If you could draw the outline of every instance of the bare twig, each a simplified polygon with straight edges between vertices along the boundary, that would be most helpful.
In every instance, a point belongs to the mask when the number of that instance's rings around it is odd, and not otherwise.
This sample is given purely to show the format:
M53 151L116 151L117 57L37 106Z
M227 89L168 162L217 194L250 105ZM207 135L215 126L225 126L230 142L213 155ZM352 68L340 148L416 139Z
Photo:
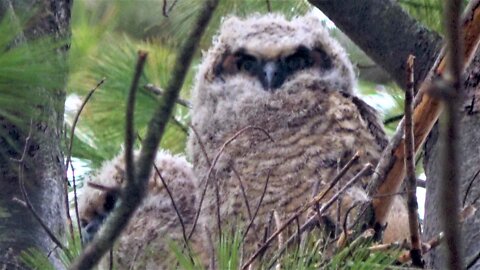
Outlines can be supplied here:
M105 79L106 78L102 78L93 89L91 89L83 101L78 111L77 112L73 121L70 133L70 141L68 145L68 149L66 162L65 163L65 167L68 168L71 161L72 150L75 131L79 118L84 108L96 90L104 83Z
M413 103L415 82L414 79L414 56L410 55L407 61L407 87L405 97L405 146L406 181L409 227L412 247L410 251L413 265L422 268L424 267L424 262L422 258L420 237L419 230L420 227L418 219L418 203L416 195L415 157L413 123Z
M152 84L146 84L145 86L144 84L144 89L145 89L153 93L154 94L159 96L163 96L164 95L164 91L159 87ZM193 108L192 107L189 101L179 98L175 101L178 104L183 106L189 109Z
M177 206L174 198L172 193L169 188L158 167L156 164L153 164L155 171L161 180L162 183L165 188L170 199L175 212L176 212L178 218L182 229L182 234L185 244L184 242L186 248L188 248L188 241L186 233L186 228L181 214Z
M260 198L254 213L253 216L250 217L250 221L242 237L242 241L240 242L244 242L246 236L254 222L262 203L267 190L267 187L269 182L271 171L269 171L266 178L264 187Z
M310 208L318 203L323 200L328 192L334 186L330 186L330 188L318 195L313 199L305 205L293 215L279 228L270 236L267 240L247 261L242 267L243 270L247 269L247 268L270 244L290 223ZM359 180L365 175L370 172L372 168L372 164L366 164L361 171L357 173L354 177L343 186L341 190L340 190L325 203L322 206L319 210L320 214L323 214L339 197L346 190ZM336 178L342 178L337 176ZM342 173L341 171L339 175Z
M208 170L207 174L201 182L205 181L205 185L203 189L198 208L197 209L196 215L193 226L188 238L189 239L191 238L195 230L201 210L206 191L209 184L209 180L215 166L221 155L227 146L231 143L239 136L250 129L262 131L273 143L274 141L270 134L264 129L259 127L253 126L248 126L243 128L237 132L222 145L220 149L217 153L213 161Z
M477 178L480 173L480 168L472 177L470 180L465 192L464 197L462 203L463 206L465 206L466 202L467 199L472 187L473 187L473 184Z
M186 74L204 31L214 12L218 4L218 0L206 0L201 10L196 21L193 25L191 33L180 50L175 63L170 81L163 97L159 102L156 110L149 124L146 137L142 145L141 151L138 160L135 181L127 184L119 204L110 215L105 224L102 228L103 232L93 240L92 244L86 247L83 252L72 265L70 269L91 269L101 258L112 245L115 240L126 226L129 219L140 203L144 193L145 193L153 162L155 158L160 141L163 135L167 123L172 113L175 101L184 82Z
M91 89L83 101L74 118L70 132L69 142L67 146L68 151L67 154L67 158L65 164L65 170L68 170L68 168L71 163L72 150L75 131L79 118L84 108L92 96L95 91L104 83L105 79L104 77L103 79L99 81L95 87ZM69 205L68 192L68 184L67 174L65 171L65 182L64 186L65 196L65 201L67 220L68 225L70 234L72 239L72 242L75 243L74 231L72 221L69 210L70 209ZM81 240L81 228L78 214L78 210L77 199L74 200L75 211L80 238ZM76 184L74 179L73 188L74 194L76 194Z
M218 236L222 236L221 214L220 207L221 209L220 202L220 193L217 179L214 179L213 183L214 183L215 198L216 208L216 214L217 222Z
M252 215L245 188L243 184L243 182L237 170L233 167L232 166L232 171L233 171L237 179L238 179L241 190L245 205L247 209L248 218L251 220L252 220ZM269 173L270 175L270 172Z
M27 151L29 147L32 133L32 128L33 122L31 119L30 123L30 127L28 135L25 140L24 147L22 155L19 160L13 160L18 163L18 175L20 190L22 194L25 203L27 207L34 217L44 230L53 242L65 252L68 256L69 254L67 249L44 222L40 216L35 210L32 204L29 199L25 186L24 179L24 173L25 159Z
M178 0L174 0L174 2L170 5L171 6L167 8L168 5L167 0L163 0L162 11L163 16L168 18L169 13L170 13L176 4L177 4Z
M78 206L78 201L76 185L75 170L72 163L70 163L70 167L72 172L72 180L74 196L74 207L76 218L78 231L79 235L79 239L83 239L82 236L82 232L81 228L80 221ZM72 234L73 245L75 242L73 239L75 238ZM82 248L83 246L83 241L80 241Z
M404 116L404 114L398 114L400 115L395 115L384 120L383 123L385 126L390 124L393 123L400 121Z
M199 134L194 126L190 123L188 125L192 130L198 143L204 156L208 166L211 166L211 161L206 151L205 145L204 144Z

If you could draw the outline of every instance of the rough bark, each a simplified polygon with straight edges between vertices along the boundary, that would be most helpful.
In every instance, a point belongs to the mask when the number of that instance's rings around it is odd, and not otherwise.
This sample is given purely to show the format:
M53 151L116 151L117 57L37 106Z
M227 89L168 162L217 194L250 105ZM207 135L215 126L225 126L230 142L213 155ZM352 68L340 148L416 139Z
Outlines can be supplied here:
M480 194L479 176L475 177L480 169L480 135L479 131L480 125L480 103L477 101L480 96L480 56L477 55L467 73L466 80L464 86L466 96L462 106L459 109L460 111L458 151L459 155L459 166L458 171L461 184L460 193L460 205L466 206L472 203ZM441 146L437 143L438 139L438 128L436 127L432 131L425 145L425 152L424 165L427 178L427 185L425 225L425 230L424 239L431 238L440 231L439 217L438 213L439 197L440 188L437 181L440 177L442 163L439 154ZM466 220L462 225L464 252L466 256L466 261L480 251L480 215L478 213L471 218ZM440 246L440 248L429 253L428 258L428 268L439 269L444 265L443 246ZM480 261L473 265L470 269L480 269ZM469 186L471 186L464 204L463 200Z
M405 62L410 54L415 56L417 65L415 69L415 76L417 85L425 77L433 63L440 49L441 44L439 35L429 30L408 15L395 1L377 0L309 0L309 2L318 8L327 16L369 56L378 64L384 68L401 87L405 89L407 76Z
M0 267L6 265L6 269L14 269L13 265L20 263L16 257L23 250L34 247L48 254L55 246L28 209L16 200L24 200L19 187L18 163L12 160L21 158L26 138L29 132L30 119L32 119L31 138L25 157L24 170L24 178L26 190L36 212L50 229L60 238L64 237L65 227L65 206L63 154L61 148L61 142L63 138L63 121L65 94L64 89L42 89L34 88L32 92L31 106L35 108L34 115L25 114L20 107L13 113L23 120L23 124L14 124L4 118L0 118L0 128L5 131L0 134L8 134L0 139ZM56 38L68 38L71 0L50 0L46 1L28 0L17 0L13 1L1 0L0 19L4 16L7 5L13 9L14 13L23 15L35 12L29 20L22 36L15 43L28 41L46 35L50 35ZM65 61L67 46L59 49L57 55L61 61ZM57 260L52 258L55 265L60 266ZM63 83L66 83L66 70Z

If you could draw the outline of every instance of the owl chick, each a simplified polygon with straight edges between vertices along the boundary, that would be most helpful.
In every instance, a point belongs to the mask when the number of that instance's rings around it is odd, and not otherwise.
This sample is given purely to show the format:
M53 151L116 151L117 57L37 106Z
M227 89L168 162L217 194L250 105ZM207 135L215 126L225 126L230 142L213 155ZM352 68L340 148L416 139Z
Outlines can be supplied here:
M194 165L194 171L204 186L207 179L211 184L207 191L203 211L212 217L218 215L217 200L219 206L220 226L210 221L211 231L228 224L244 229L251 219L255 208L260 205L255 221L246 238L246 252L250 254L263 235L257 233L267 226L270 211L275 210L285 220L311 199L314 186L325 187L356 152L361 152L359 160L347 173L340 185L352 178L367 163L376 164L388 140L374 110L354 94L355 80L352 65L342 47L331 38L319 19L312 14L287 20L281 14L252 15L247 18L230 17L224 20L219 33L200 65L192 95L192 123L199 136L191 135L188 144L188 153ZM257 129L246 130L223 149L212 173L208 178L209 162L220 150L223 144L246 126L259 127L268 132L269 136ZM364 189L369 178L365 177L349 194L365 194ZM406 213L404 204L399 199L397 208ZM393 238L404 238L403 231L394 233ZM263 199L260 203L267 177L269 181ZM307 216L301 216L300 223L304 222ZM218 185L218 196L213 186ZM199 140L204 144L204 153ZM355 197L347 201L356 201Z
M196 194L197 182L190 165L183 157L173 156L166 152L158 152L155 162L160 174L153 170L148 183L148 191L142 203L129 221L128 225L119 238L113 250L113 261L115 269L172 269L176 266L169 244L174 241L179 247L183 246L182 226L160 177L164 179L173 196L188 233L191 229L196 212L197 198ZM101 227L105 219L114 208L120 188L125 183L125 169L124 154L122 153L104 164L97 174L88 180L91 184L84 187L79 198L79 214L82 230L82 235L84 242L89 242ZM197 248L197 238L193 237L190 243L194 250L201 252L203 248ZM108 269L109 260L107 254L100 264L102 269Z

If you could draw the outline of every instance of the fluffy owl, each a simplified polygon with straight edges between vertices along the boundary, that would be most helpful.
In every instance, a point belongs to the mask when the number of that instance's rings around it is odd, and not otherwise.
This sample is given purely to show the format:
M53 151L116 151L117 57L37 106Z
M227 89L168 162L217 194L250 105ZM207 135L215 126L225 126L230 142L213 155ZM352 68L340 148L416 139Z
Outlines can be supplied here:
M284 221L311 199L315 186L325 187L356 152L361 152L359 161L347 173L340 185L352 178L367 163L376 164L388 140L374 110L354 94L355 78L352 66L344 50L329 34L318 18L311 14L289 20L278 14L252 15L247 18L230 17L224 20L219 33L200 65L192 95L192 124L200 136L190 135L187 151L194 165L194 170L203 187L208 179L210 183L202 210L210 220L211 231L216 231L217 199L220 210L221 227L234 226L244 230L261 199L267 177L269 182L253 226L246 238L246 252L251 253L262 239L263 228L267 226L270 214L274 209ZM398 230L408 223L404 219L387 226L386 241L404 237L408 226ZM268 132L269 136L257 129L246 130L223 149L209 178L209 161L215 157L226 141L247 126L259 127ZM353 187L347 195L351 203L366 198L364 190L369 178L365 177L357 186ZM407 213L400 199L395 205L397 216ZM306 216L301 216L300 223L305 222Z
M173 241L181 248L183 243L182 227L174 208L158 173L154 169L149 180L147 194L142 203L131 218L128 225L117 241L113 250L113 261L115 269L172 269L175 265L175 260L172 256L170 242ZM114 207L117 199L119 188L125 183L125 170L124 153L105 163L97 174L88 179L91 184L84 187L79 198L79 214L84 242L89 242L101 227L105 219ZM158 152L155 163L173 196L188 233L191 229L196 211L197 199L196 192L198 188L196 179L192 171L192 167L183 157L171 155L165 152ZM198 248L199 243L195 234L190 243L192 248L201 253L202 248ZM101 263L101 269L108 269L109 259L107 254Z

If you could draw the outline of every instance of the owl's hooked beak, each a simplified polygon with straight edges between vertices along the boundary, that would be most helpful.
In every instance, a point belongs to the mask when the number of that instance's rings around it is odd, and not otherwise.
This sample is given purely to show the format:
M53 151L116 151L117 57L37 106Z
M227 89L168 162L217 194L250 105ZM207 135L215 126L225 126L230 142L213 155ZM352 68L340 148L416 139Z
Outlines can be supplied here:
M286 76L286 72L282 69L278 62L274 61L268 61L263 65L262 74L260 74L260 81L261 81L264 88L268 91L273 91L282 85L285 80Z

